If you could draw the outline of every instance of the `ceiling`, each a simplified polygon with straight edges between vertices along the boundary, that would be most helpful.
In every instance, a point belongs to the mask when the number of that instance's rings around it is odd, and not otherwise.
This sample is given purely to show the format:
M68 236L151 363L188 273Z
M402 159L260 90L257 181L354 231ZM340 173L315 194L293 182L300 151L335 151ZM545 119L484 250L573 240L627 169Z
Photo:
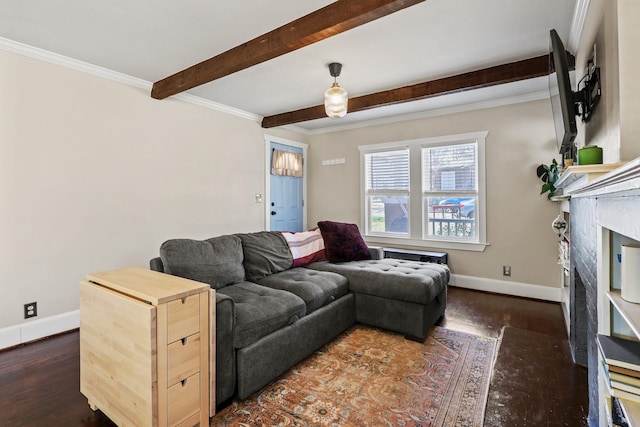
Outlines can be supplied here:
M330 62L341 62L343 66L338 82L354 97L458 74L547 54L549 30L555 28L571 52L575 51L575 32L582 30L575 21L584 0L427 0L385 17L271 60L192 89L186 93L259 117L268 116L321 104L323 93L333 83L327 67ZM152 83L250 40L334 2L323 0L247 0L239 1L185 0L116 0L108 1L64 0L36 0L22 1L0 0L0 37L38 48ZM348 114L342 119L323 118L293 125L300 130L313 132L362 125L373 120L391 120L399 116L435 113L457 108L545 97L546 77Z

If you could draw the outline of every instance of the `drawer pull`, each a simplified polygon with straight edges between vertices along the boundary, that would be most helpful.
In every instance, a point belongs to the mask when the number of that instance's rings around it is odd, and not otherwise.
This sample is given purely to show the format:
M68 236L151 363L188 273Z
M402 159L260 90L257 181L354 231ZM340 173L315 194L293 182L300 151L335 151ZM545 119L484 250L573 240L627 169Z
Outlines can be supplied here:
M181 380L181 384L183 387L186 386L188 378L184 378L186 379Z
M182 344L183 346L186 345L188 337L185 337L181 339Z
M187 299L188 298L185 297L181 298L182 305L183 304L185 304L187 300Z

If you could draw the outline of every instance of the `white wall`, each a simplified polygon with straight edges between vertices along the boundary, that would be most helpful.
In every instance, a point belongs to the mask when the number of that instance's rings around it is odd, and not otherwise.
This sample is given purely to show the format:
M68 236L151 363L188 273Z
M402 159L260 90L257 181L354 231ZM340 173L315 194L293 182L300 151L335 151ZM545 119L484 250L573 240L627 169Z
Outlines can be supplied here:
M492 291L523 295L523 285L536 285L556 289L545 296L559 295L561 269L557 264L557 239L550 224L558 214L559 206L539 194L542 182L536 177L536 166L558 157L555 145L555 136L550 101L544 100L486 109L311 136L309 140L310 146L309 226L320 220L330 219L360 224L360 178L358 145L371 144L481 131L489 131L486 139L487 203L487 239L490 244L484 252L476 252L448 250L450 266L455 275L490 280ZM345 158L345 165L322 166L322 160ZM512 266L511 278L502 276L502 265ZM526 296L546 297L535 292Z
M164 240L177 237L205 238L226 233L262 230L264 226L264 205L255 203L254 194L264 194L264 138L259 123L174 99L153 100L147 91L9 52L0 51L0 328L32 322L23 320L23 303L38 301L38 320L78 309L78 283L87 273L131 265L146 266ZM303 142L300 135L273 129L269 134Z
M640 49L638 45L640 41L640 28L638 24L640 17L640 3L636 0L618 0L618 47L619 69L620 109L620 127L621 147L620 158L624 161L630 161L640 156L640 143L637 138L640 133L640 86L638 82L638 71L640 67Z
M164 240L176 237L204 238L226 233L263 230L265 205L255 203L255 193L264 194L264 131L257 122L174 99L152 100L148 91L5 51L0 51L0 293L0 348L3 330L15 329L74 313L78 307L78 283L87 273L131 265L146 266ZM491 245L484 253L450 251L452 271L461 277L472 276L491 280L497 291L511 292L525 283L554 289L559 285L555 240L549 225L557 213L557 207L538 194L540 186L534 167L555 157L554 133L549 102L541 101L307 137L280 129L268 129L270 135L309 143L309 226L322 219L360 222L358 145L441 135L487 130L488 241ZM23 303L38 301L38 319L23 320ZM322 167L322 159L346 158L345 165ZM503 264L512 265L514 275L507 281L501 274Z
M640 18L640 3L636 0L592 0L576 56L576 64L577 76L582 77L585 73L587 60L593 57L593 46L596 45L596 62L601 71L602 89L602 96L590 122L582 126L579 132L579 146L588 145L597 145L603 148L603 163L612 163L622 161L631 161L640 155L640 144L637 136L640 132L640 86L637 82L637 74L640 67L640 55L638 55L638 43L640 39L640 27L636 24Z

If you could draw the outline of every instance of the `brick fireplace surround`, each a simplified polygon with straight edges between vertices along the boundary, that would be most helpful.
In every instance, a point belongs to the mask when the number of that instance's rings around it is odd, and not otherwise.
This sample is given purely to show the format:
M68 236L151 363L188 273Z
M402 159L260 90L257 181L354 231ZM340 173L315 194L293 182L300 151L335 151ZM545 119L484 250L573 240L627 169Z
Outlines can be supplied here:
M637 159L605 175L570 192L571 252L570 277L570 334L569 338L574 361L588 367L589 397L589 426L599 426L600 410L598 383L598 351L595 338L603 322L602 317L598 320L599 311L609 312L601 308L606 303L602 290L609 285L609 254L605 252L606 233L612 231L640 241L640 159Z

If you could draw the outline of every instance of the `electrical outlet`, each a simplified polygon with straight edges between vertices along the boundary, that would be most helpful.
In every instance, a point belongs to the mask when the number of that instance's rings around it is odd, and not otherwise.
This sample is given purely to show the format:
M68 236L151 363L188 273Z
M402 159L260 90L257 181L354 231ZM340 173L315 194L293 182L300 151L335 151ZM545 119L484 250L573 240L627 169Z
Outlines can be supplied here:
M24 318L26 319L34 317L38 316L37 315L37 302L34 302L30 303L24 304Z
M511 266L508 266L504 265L503 268L503 276L511 276Z

